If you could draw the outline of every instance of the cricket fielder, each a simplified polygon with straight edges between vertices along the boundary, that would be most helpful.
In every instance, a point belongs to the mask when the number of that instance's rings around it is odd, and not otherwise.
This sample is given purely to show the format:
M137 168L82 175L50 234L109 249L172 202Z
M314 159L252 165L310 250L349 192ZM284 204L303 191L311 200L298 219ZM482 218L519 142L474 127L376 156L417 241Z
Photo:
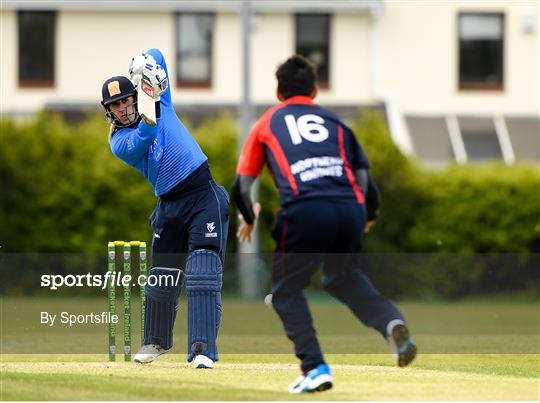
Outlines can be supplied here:
M317 93L315 67L302 56L293 56L286 61L277 69L276 76L278 81L277 96L281 103L265 112L248 135L239 160L233 194L243 219L237 234L241 241L249 241L261 207L259 203L253 205L250 195L250 187L267 163L280 194L281 208L277 213L272 235L276 242L272 267L272 305L282 321L287 336L294 344L296 356L301 360L301 376L289 386L289 393L323 391L332 387L333 377L320 348L307 302L303 292L316 270L323 264L323 286L326 291L348 306L360 321L376 330L393 345L400 366L407 366L416 356L416 348L411 339L402 314L391 302L381 295L362 272L357 261L364 234L373 224L378 211L379 197L378 190L368 171L369 164L366 156L351 130L337 116L312 102Z
M218 357L216 342L222 312L221 295L223 258L227 236L229 200L225 189L213 180L206 156L177 116L172 104L169 85L155 85L153 89L160 98L157 123L154 127L143 120L137 110L137 92L133 83L139 81L143 73L154 83L167 83L168 77L167 67L162 53L157 49L150 49L146 53L137 55L133 58L129 68L131 79L117 75L105 81L102 88L102 105L111 124L110 145L113 154L139 171L151 184L158 199L157 205L150 218L153 230L152 255L152 267L149 273L146 288L144 345L134 357L136 363L149 363L170 350L173 344L173 328L178 308L178 299L184 283L186 287L188 302L188 362L192 362L195 368L212 368Z

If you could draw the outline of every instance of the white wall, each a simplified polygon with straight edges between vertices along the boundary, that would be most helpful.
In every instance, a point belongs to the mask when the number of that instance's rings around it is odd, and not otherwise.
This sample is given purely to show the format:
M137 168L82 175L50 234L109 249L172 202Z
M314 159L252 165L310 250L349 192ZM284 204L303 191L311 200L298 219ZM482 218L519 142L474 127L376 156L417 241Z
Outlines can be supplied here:
M458 2L441 1L409 3L387 2L380 23L379 51L380 57L380 86L383 92L392 96L402 112L417 114L457 113L464 114L478 113L539 114L539 89L538 4L531 1L536 13L536 25L533 33L524 33L521 24L521 12L524 2L497 2L489 3L476 1ZM459 91L458 86L458 12L466 11L505 12L504 79L504 91Z
M536 24L532 33L524 33L522 27L522 2L489 3L474 1L456 3L443 1L435 3L423 2L385 2L378 29L378 86L384 94L391 95L400 112L419 114L474 113L539 114L539 6L531 1L536 14ZM241 20L239 14L224 12L216 14L213 59L213 86L209 89L193 89L175 88L175 16L172 12L138 13L59 11L57 17L56 79L54 89L18 89L17 68L17 12L3 10L0 15L1 53L0 109L1 113L32 112L48 103L99 103L101 83L114 74L127 74L127 66L132 55L150 47L159 47L167 58L175 103L235 103L240 101L242 92L242 61ZM503 92L458 91L458 53L457 24L458 12L467 10L505 12L505 87ZM371 81L370 36L371 16L360 13L335 13L331 25L331 81L329 89L321 91L317 100L326 104L366 104L376 100ZM252 99L259 103L275 103L275 68L294 52L294 15L285 13L258 13L252 39ZM138 26L152 27L148 31L132 29Z
M18 88L17 63L17 13L9 11L1 14L1 63L2 67L1 86L1 111L23 113L31 112L42 107L47 103L100 103L102 83L112 75L127 75L127 68L132 55L154 46L159 47L170 61L174 51L173 32L173 15L152 13L147 14L135 13L124 13L121 20L117 14L103 13L59 12L57 15L55 88ZM153 39L142 35L134 38L133 29L127 27L126 21L136 27L140 21L152 26Z
M128 13L120 19L118 15L107 13L62 12L58 15L57 52L58 61L56 72L56 86L58 95L57 99L70 99L84 102L101 99L101 87L104 81L113 75L123 75L127 76L129 63L133 55L153 47L158 47L163 53L167 61L171 63L174 52L173 36L174 26L173 15L154 13L143 14L137 13ZM139 22L151 27L152 36L141 35L133 36L133 27L138 27Z
M371 17L365 14L334 14L331 24L330 63L330 88L320 92L318 101L328 104L364 104L372 101L371 89L369 85L370 77L369 68L370 64L369 57L369 41L368 34L371 21Z
M318 101L328 104L364 103L369 101L368 49L367 35L369 27L369 16L357 14L336 14L332 21L330 50L331 54L331 85L329 89L320 91ZM295 28L293 15L282 13L265 13L256 15L253 26L251 42L251 92L252 100L257 103L277 103L275 95L276 87L275 71L279 65L294 53ZM211 89L177 89L175 93L175 101L182 103L196 102L217 103L232 103L241 101L243 80L242 26L240 16L222 13L217 15L214 38L213 85Z
M16 37L17 30L16 13L8 11L1 11L0 14L0 114L12 109L11 108L12 98L14 97L17 89L17 73L16 66L17 62Z
M229 13L216 14L215 23L215 29L213 39L213 49L212 72L213 80L212 87L207 89L179 88L173 87L173 101L176 103L220 103L239 102L241 93L241 76L242 72L241 47L241 22L240 18L237 14ZM171 67L174 67L174 63L171 63Z
M252 63L252 97L256 102L273 104L271 103L277 103L276 92L277 82L275 78L275 72L280 63L284 61L294 53L294 44L293 39L295 34L294 17L288 14L258 14L255 19L254 29L251 44L252 53L251 57Z

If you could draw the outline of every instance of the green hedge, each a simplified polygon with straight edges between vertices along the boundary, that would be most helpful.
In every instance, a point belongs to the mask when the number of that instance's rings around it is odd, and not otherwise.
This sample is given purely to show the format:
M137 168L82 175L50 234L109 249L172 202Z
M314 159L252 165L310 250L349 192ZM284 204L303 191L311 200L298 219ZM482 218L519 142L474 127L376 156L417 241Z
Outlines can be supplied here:
M4 146L0 148L0 179L5 190L0 211L0 236L3 252L93 252L104 251L106 240L123 239L148 239L149 231L146 218L151 210L155 199L150 188L141 179L139 174L114 158L109 150L107 137L108 129L103 117L95 116L76 127L69 126L58 116L42 113L32 121L16 123L2 118L0 122L0 132Z
M409 234L416 222L415 212L424 205L428 190L423 185L423 172L415 162L402 154L391 138L388 127L382 114L371 110L362 110L362 116L351 123L351 127L357 136L367 155L370 162L372 175L378 185L381 195L380 214L375 225L366 239L365 250L369 252L400 252L407 251Z
M362 118L351 123L372 163L372 173L380 188L382 199L380 215L373 230L366 236L365 251L373 253L404 253L392 255L374 255L365 266L365 271L384 292L394 297L442 296L457 297L480 292L492 292L530 288L539 290L540 272L537 268L540 262L540 170L537 164L508 166L498 163L449 167L435 172L423 170L415 161L401 154L391 139L383 117L378 112L362 111Z
M383 115L365 109L359 118L350 123L364 147L372 164L372 172L379 185L382 196L381 213L376 225L366 238L365 251L373 253L437 253L430 264L397 268L387 262L382 269L373 264L367 265L366 270L383 290L398 296L434 295L456 296L463 292L477 292L490 289L490 277L511 289L526 288L538 278L527 261L526 252L540 253L540 173L538 166L489 164L454 167L435 172L423 170L415 161L402 155L391 139ZM16 122L7 118L0 119L0 181L2 185L0 204L0 252L72 252L103 253L106 241L116 239L150 239L151 234L148 219L156 201L151 188L139 173L112 155L107 140L108 126L101 114L91 115L80 125L68 125L58 116L40 113L35 119ZM213 175L229 192L235 175L238 128L232 116L226 114L206 121L192 131L209 159ZM525 262L521 262L514 271L507 269L489 275L486 263L454 264L439 261L443 253L489 253L512 252L525 254ZM260 182L260 201L264 205L259 228L262 251L270 251L274 248L270 232L279 200L271 178L265 170ZM236 250L235 232L237 212L232 205L228 251ZM453 266L438 271L428 270L433 264L443 267L447 264ZM27 273L21 273L21 278L29 279Z
M501 164L453 167L440 172L425 174L425 185L430 191L416 218L416 224L410 233L409 249L419 251L454 252L466 253L513 252L526 252L532 250L536 241L540 238L540 172L538 167L524 165L508 166Z
M376 112L364 110L361 118L352 122L352 127L363 145L372 165L371 171L379 186L382 198L381 213L373 230L366 239L366 252L449 252L453 253L516 252L532 251L540 238L540 167L534 164L509 166L498 163L490 163L478 165L451 166L446 169L434 172L421 169L417 162L403 155L392 141L383 117Z

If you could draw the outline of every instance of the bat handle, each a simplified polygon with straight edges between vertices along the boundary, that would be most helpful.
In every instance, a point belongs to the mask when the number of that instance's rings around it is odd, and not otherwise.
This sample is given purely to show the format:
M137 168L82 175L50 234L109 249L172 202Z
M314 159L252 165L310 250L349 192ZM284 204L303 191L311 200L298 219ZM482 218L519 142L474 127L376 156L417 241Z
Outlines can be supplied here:
M141 114L141 117L145 122L146 123L152 126L156 126L157 123L154 121L145 116L145 114Z

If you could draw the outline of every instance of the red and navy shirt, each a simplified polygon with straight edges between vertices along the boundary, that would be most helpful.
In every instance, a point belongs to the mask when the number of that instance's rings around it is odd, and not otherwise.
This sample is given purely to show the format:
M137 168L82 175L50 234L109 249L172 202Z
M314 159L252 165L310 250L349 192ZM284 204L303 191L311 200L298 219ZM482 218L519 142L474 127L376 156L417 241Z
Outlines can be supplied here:
M267 162L279 192L282 205L306 198L348 198L362 204L364 200L363 192L355 179L354 170L369 168L369 163L366 156L351 130L334 114L315 104L309 96L294 96L265 112L252 129L242 150L237 169L238 175L258 176Z

